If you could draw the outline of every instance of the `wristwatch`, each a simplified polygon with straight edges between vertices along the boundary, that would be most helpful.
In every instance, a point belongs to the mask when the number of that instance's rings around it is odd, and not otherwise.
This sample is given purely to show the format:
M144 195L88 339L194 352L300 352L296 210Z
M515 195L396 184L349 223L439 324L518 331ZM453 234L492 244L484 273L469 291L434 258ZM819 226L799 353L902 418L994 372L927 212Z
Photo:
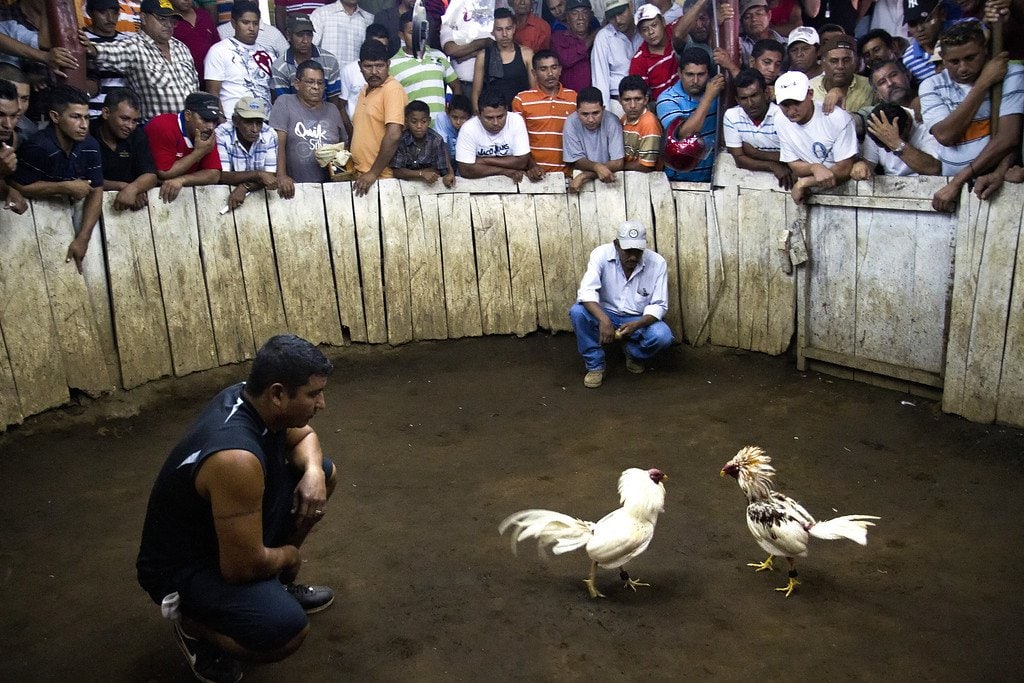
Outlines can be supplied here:
M901 141L900 145L891 152L897 157L901 157L905 151L907 147L907 143L905 141Z

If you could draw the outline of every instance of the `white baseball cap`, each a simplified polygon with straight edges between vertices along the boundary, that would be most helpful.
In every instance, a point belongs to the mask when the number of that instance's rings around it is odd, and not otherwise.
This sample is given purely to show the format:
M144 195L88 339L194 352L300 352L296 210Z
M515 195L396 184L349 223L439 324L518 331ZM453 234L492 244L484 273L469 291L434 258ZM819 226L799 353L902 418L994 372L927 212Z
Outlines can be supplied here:
M659 8L652 4L648 3L643 5L635 12L634 17L635 23L638 27L642 21L653 19L663 15Z
M646 228L640 221L626 221L620 226L617 237L620 248L624 250L635 249L647 249Z
M807 95L810 89L809 80L804 73L797 71L789 71L779 77L776 81L774 87L775 98L776 102L780 104L786 101L791 100L803 102Z
M820 45L820 38L817 32L813 27L805 26L801 26L793 29L789 34L787 42L787 47L791 45L795 42L804 42L810 45Z

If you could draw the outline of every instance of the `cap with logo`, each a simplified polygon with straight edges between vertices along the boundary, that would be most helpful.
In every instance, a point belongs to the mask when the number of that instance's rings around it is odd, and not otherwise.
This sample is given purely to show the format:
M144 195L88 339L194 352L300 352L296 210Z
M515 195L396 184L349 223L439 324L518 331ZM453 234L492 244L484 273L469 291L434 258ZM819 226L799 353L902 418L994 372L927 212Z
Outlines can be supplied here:
M568 0L565 7L566 12L576 9L587 9L592 11L592 6L589 0Z
M617 240L620 248L624 250L635 249L647 249L646 233L646 229L642 223L638 221L626 221L620 227L618 231Z
M904 18L908 25L913 25L925 21L931 14L937 6L941 4L941 0L903 0Z
M312 21L308 15L304 14L295 14L288 17L286 28L288 34L293 34L304 31L316 32Z
M856 41L853 37L843 34L831 36L824 40L821 45L822 55L826 55L830 51L836 49L848 49L857 53Z
M777 79L774 87L775 99L779 105L786 101L804 101L807 96L810 89L809 79L804 73L797 71L790 71L782 75Z
M206 92L193 92L186 97L184 109L195 113L207 121L215 121L220 119L222 113L221 112L220 102L218 97Z
M86 9L88 12L97 11L101 11L119 8L119 0L87 0Z
M143 13L153 14L159 16L180 16L180 13L175 9L169 0L142 0L139 10Z
M767 0L741 0L739 8L741 18L748 10L759 6L767 8L768 4Z
M629 6L629 0L608 0L605 9L605 18L608 19L612 18L628 10Z
M663 15L660 9L654 5L649 3L643 5L635 12L634 17L635 23L638 27L642 21L653 19Z
M246 96L239 99L236 103L234 109L234 114L243 118L267 120L270 116L266 102L259 98Z
M803 42L809 45L820 45L820 38L817 32L813 27L805 26L800 26L792 30L788 36L787 47L797 42Z

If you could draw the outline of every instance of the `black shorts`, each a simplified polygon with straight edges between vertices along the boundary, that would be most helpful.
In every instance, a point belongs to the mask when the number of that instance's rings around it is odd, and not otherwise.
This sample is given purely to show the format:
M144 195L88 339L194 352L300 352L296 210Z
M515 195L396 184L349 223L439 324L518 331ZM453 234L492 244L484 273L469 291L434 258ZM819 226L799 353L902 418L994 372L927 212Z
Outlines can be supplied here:
M308 618L296 599L290 595L276 578L241 584L231 584L224 580L217 562L179 574L177 588L181 601L180 612L218 633L228 636L247 649L256 652L274 651L286 645L308 624ZM291 485L278 487L279 494L275 500L264 500L264 542L267 547L278 547L284 545L295 529L291 495L301 475L296 471ZM328 479L335 470L331 459L324 457L323 468Z

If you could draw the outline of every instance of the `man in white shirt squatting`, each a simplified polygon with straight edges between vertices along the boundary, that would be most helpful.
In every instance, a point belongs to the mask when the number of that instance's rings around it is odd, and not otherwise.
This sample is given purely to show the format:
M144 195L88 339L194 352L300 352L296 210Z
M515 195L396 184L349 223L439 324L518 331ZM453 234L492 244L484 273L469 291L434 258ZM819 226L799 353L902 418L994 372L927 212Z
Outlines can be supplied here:
M674 342L671 330L663 320L667 310L667 268L665 259L647 247L646 228L638 221L626 221L620 227L616 239L593 250L579 289L577 302L568 312L586 368L584 387L595 388L601 386L605 370L605 353L602 346L619 340L623 342L627 371L636 374L644 372L646 362Z

